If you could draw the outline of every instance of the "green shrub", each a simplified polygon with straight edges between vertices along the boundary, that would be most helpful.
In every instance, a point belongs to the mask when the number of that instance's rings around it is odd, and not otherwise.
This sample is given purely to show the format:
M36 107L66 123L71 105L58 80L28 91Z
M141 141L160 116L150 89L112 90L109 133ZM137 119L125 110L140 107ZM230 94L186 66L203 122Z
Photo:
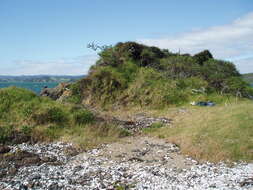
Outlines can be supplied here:
M70 86L70 88L72 95L69 97L67 99L68 102L74 103L76 104L81 103L82 95L82 80L81 80L79 81L78 81L74 83L73 82Z
M10 125L6 126L0 126L0 143L4 143L3 144L7 143L7 142L13 133L14 129L14 127Z
M57 125L52 125L48 127L44 132L45 138L51 140L57 139L61 136L62 128L61 126Z
M86 110L79 110L73 114L74 120L76 124L85 124L92 123L94 120L94 115L90 112Z
M21 127L21 132L26 135L31 135L33 128L30 126L25 125Z
M164 124L159 122L155 123L154 123L149 127L152 128L159 128L164 127Z
M40 110L36 111L38 112L33 113L32 117L34 121L38 124L56 123L61 124L64 122L66 122L68 119L67 115L61 108L57 107L47 107Z
M201 68L201 76L208 82L209 86L213 88L217 91L219 91L223 89L223 84L225 80L231 77L240 77L240 75L233 64L229 62L217 60L209 59L211 60L206 61Z
M150 127L146 128L143 129L143 132L148 133L156 131L156 130L161 128L165 126L163 123L159 122L155 123L153 123Z
M129 130L125 129L120 129L119 136L120 138L123 137L131 136L132 134Z
M248 97L252 95L252 90L250 90L250 86L240 77L231 77L227 79L226 79L223 84L224 87L222 88L224 89L223 92L230 93L236 96Z
M197 54L196 54L193 56L196 60L198 64L203 65L204 62L210 60L208 59L213 59L213 57L211 53L210 54L209 50L205 50L201 52Z
M199 76L201 66L198 64L197 63L193 57L176 55L178 56L170 56L169 58L165 58L160 60L159 70L165 73L165 75L169 78L175 79L182 78L186 78L195 76Z

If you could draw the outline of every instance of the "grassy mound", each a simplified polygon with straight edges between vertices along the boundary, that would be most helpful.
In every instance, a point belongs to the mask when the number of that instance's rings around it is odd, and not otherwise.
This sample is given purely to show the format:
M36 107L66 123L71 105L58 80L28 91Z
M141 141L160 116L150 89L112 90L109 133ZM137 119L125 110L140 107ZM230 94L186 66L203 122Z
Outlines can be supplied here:
M82 102L90 104L98 104L104 107L114 105L135 105L142 106L161 107L175 105L181 105L187 102L195 100L209 100L221 96L225 102L228 96L249 97L253 96L253 90L248 83L243 80L233 64L229 62L214 59L211 53L207 50L192 56L188 54L176 54L172 53L167 50L162 50L158 48L145 46L134 42L127 42L125 43L119 43L113 47L108 48L99 53L100 58L97 62L91 69L87 77L72 85L73 96L69 98L70 101L78 103Z
M61 104L47 98L36 96L33 92L20 88L10 87L0 90L0 143L10 143L19 134L27 138L28 137L33 141L49 141L58 139L65 140L69 140L85 147L89 147L101 143L113 141L126 133L115 126L103 123L96 123L94 115L90 112L82 107L68 104L68 105Z

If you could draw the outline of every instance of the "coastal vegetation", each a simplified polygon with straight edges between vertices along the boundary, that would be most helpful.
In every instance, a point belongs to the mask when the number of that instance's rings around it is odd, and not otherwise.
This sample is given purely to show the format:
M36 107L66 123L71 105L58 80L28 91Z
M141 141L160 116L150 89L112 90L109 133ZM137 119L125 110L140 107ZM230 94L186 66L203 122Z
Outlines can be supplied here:
M234 96L242 98L250 98L253 94L253 90L248 83L243 80L240 74L232 63L226 61L214 59L211 53L207 49L195 55L172 53L167 50L162 50L158 48L147 46L133 42L127 42L125 43L119 43L114 46L103 50L99 53L100 57L96 64L92 66L88 75L73 85L73 94L76 102L86 102L106 108L116 105L127 106L147 106L155 108L159 108L169 106L176 106L185 104L191 101L219 101L217 102L226 101L230 96Z
M182 152L200 160L207 160L216 161L225 160L236 161L240 160L249 161L253 160L252 148L253 130L252 126L253 118L251 111L253 107L253 88L244 79L231 62L215 59L208 49L194 55L175 53L155 47L151 47L133 42L127 42L109 46L101 50L98 61L91 67L87 76L69 85L66 89L68 96L61 96L61 101L54 101L46 97L39 97L30 91L19 88L11 87L0 90L0 143L10 142L15 139L16 134L21 134L33 141L48 141L57 140L70 141L84 148L88 148L103 143L115 141L131 133L109 122L99 120L96 114L89 111L86 107L95 109L114 117L123 117L128 114L133 115L141 111L151 115L161 116L172 119L172 126L168 127L160 123L151 124L151 127L143 130L143 134L152 135L166 139L177 144L181 148ZM193 101L212 101L217 105L213 107L193 107L188 104ZM64 90L59 89L60 93L64 94Z
M122 115L121 113L132 115L139 111L146 112L151 115L156 114L170 118L173 118L173 127L164 127L160 124L154 125L149 129L144 130L145 134L153 135L173 141L181 147L183 152L198 159L215 161L226 160L244 160L248 161L253 160L252 147L253 128L252 127L253 117L250 111L253 105L252 99L253 93L252 87L243 79L242 75L238 72L233 63L215 59L209 51L205 50L195 55L174 53L156 48L143 45L133 42L127 42L125 43L119 43L113 47L102 50L99 54L100 58L95 65L91 67L90 71L88 76L73 84L72 87L73 96L68 98L76 103L89 104L103 109L113 115ZM190 101L211 101L216 103L215 107L209 108L189 107ZM181 114L170 110L181 109L182 107L187 109L187 114Z
M71 139L71 141L84 148L92 147L101 143L110 142L122 136L126 135L125 131L105 122L101 123L96 122L95 117L91 112L86 109L79 106L67 104L62 104L45 97L40 97L28 90L15 87L6 88L0 89L0 143L19 143L28 140L32 142L42 141L63 140Z

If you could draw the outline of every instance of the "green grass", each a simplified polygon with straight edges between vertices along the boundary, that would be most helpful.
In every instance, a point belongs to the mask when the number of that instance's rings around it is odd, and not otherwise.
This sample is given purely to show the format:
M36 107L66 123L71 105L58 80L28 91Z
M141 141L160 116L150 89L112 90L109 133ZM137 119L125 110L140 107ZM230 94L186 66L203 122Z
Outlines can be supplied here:
M156 130L165 126L163 123L157 122L158 123L153 123L150 127L146 128L143 129L143 132L146 133L150 133L156 131Z
M248 161L253 161L253 101L241 101L237 102L233 102L229 104L212 107L200 107L188 108L188 112L181 114L167 113L168 118L173 115L173 127L155 128L157 129L148 131L148 133L156 136L165 138L179 145L183 153L194 157L200 160L207 160L217 162L222 160L239 161L237 160Z
M13 134L21 133L25 135L29 135L35 141L67 140L75 143L83 148L91 147L99 144L113 141L126 135L125 131L115 126L112 126L105 123L96 123L95 117L92 113L85 109L72 104L63 104L44 97L38 97L33 92L20 88L10 87L0 90L0 143L10 143Z

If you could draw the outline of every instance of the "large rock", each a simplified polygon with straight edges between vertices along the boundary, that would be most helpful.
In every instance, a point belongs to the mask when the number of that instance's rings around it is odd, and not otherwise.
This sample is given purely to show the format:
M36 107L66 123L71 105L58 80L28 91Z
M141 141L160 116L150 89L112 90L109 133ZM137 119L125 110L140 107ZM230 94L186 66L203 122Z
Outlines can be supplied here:
M66 94L70 94L70 89L68 88L70 84L68 83L60 83L59 85L54 88L48 88L46 87L41 91L40 96L44 96L49 97L54 100L60 99L62 95L66 96Z

